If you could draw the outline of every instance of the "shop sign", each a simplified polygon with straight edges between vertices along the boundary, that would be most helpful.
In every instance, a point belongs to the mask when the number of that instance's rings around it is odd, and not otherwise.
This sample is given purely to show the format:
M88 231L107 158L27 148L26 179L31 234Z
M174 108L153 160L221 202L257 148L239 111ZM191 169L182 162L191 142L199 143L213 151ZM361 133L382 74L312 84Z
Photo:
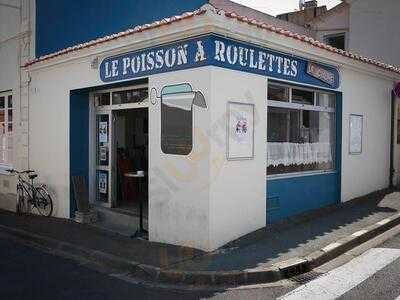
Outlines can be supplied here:
M334 73L327 70L321 66L317 64L312 62L308 62L307 71L308 74L322 81L327 83L331 86L334 86L335 82L335 75Z
M306 60L295 56L274 51L256 46L225 38L212 34L151 48L144 49L112 57L105 58L100 65L100 77L103 82L112 82L131 79L161 73L181 70L211 65L281 79L336 89L339 85L339 73L335 67L312 63Z

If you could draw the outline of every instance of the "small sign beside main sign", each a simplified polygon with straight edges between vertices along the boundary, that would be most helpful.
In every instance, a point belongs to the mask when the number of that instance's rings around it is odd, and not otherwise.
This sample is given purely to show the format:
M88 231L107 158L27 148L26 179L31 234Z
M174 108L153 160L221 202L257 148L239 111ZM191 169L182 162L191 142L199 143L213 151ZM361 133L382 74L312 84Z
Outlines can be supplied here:
M135 51L104 59L100 66L100 77L103 82L112 82L131 79L166 72L193 68L210 65L287 80L336 89L339 85L339 74L336 68L315 63L311 63L304 59L233 40L227 39L213 34L151 48Z

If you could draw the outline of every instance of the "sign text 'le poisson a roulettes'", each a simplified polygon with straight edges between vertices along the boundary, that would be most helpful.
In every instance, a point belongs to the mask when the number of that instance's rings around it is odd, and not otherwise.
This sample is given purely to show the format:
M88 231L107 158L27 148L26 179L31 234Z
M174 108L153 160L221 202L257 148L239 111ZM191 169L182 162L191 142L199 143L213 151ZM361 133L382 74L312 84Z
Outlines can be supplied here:
M267 49L220 37L215 34L201 37L122 54L104 59L100 66L100 77L103 82L111 82L142 77L154 74L187 69L210 65L282 79L332 88L338 88L339 82L339 73L335 67L312 63L313 70L319 68L319 72L310 72L309 62L301 58Z

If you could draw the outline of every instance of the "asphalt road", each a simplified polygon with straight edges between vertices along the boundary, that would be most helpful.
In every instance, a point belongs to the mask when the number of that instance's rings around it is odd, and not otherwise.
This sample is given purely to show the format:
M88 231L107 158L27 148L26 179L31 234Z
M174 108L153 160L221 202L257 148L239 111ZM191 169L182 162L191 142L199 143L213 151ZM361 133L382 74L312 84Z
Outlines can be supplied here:
M398 234L383 243L365 251L365 252L346 263L325 273L318 276L313 280L281 296L279 299L283 300L298 299L344 299L348 300L353 299L389 300L400 299L400 234Z
M293 281L282 282L275 284L225 290L193 290L174 287L163 287L138 283L126 276L102 273L77 261L59 257L32 247L15 242L0 235L0 299L7 299L177 299L274 299L279 298L283 300L296 299L396 299L400 294L400 233L381 244L375 246L356 257L319 274L313 279L302 285Z
M75 299L94 299L98 300L107 299L190 299L272 299L291 289L287 287L279 287L271 288L259 287L230 290L196 290L145 285L116 274L108 274L97 271L77 261L53 255L9 239L5 235L0 235L0 299Z

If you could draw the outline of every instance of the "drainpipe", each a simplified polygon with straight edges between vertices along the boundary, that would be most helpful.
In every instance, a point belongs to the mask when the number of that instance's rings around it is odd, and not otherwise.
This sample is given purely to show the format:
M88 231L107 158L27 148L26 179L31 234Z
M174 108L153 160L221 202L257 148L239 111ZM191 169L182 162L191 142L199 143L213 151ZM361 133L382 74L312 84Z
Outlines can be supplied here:
M394 129L395 124L396 104L396 97L394 92L392 89L391 96L391 135L390 156L390 165L389 184L389 188L393 188L394 187L393 182L395 169L394 168L394 148L395 144Z

